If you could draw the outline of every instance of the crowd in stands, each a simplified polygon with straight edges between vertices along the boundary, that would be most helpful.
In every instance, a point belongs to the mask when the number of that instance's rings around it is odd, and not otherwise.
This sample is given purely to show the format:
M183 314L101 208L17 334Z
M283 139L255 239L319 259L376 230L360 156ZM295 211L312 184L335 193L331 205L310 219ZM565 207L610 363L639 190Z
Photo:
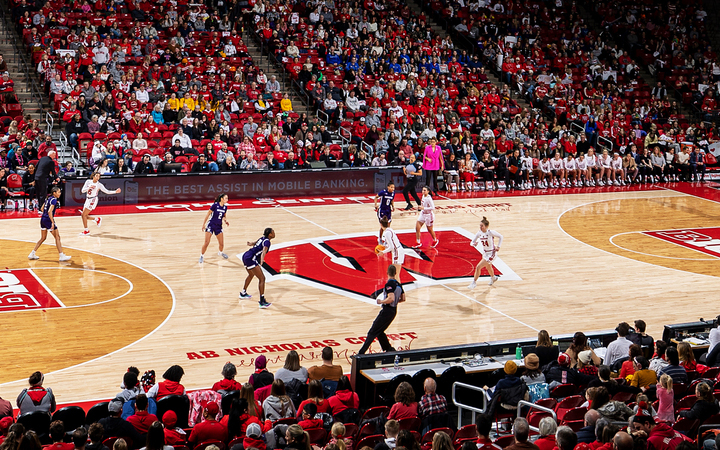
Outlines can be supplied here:
M204 449L213 444L219 449L287 449L294 450L401 449L464 450L508 448L512 450L611 450L688 450L703 444L707 450L714 449L720 423L720 389L716 391L720 372L720 315L709 335L709 350L697 361L689 343L682 341L674 346L645 334L646 322L636 319L633 329L626 321L617 326L617 338L601 350L592 348L583 332L576 332L569 348L561 353L546 331L540 330L536 347L527 349L521 368L514 360L507 360L493 388L484 387L491 399L490 406L473 424L454 430L447 399L438 392L434 377L425 378L420 394L409 381L398 382L392 406L370 408L361 416L359 399L341 366L333 364L332 348L322 349L322 364L304 369L296 351L289 351L282 369L270 373L265 355L256 356L255 369L246 383L236 381L237 367L230 362L223 365L222 378L211 389L188 392L181 383L184 372L181 366L171 366L156 384L152 370L141 376L138 368L130 367L123 377L122 390L92 422L88 411L89 431L82 427L67 432L61 416L63 410L57 411L45 432L25 431L24 419L34 414L49 415L57 408L52 390L43 386L43 373L35 372L29 379L30 387L21 392L16 402L20 412L16 424L11 403L0 398L0 450L30 449L73 450L136 449L163 450L173 448ZM507 436L507 419L515 416L522 398L545 409L523 408ZM190 404L183 410L176 407L164 408L163 399L169 400L185 396Z

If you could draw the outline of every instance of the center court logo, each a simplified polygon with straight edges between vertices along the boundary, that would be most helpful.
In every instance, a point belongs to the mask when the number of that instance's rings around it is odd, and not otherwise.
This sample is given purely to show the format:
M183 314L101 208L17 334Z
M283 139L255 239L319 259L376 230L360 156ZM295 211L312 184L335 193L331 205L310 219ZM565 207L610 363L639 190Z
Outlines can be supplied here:
M654 231L644 232L644 234L710 255L720 258L720 227L708 228L686 229Z
M60 308L65 307L54 294L48 290L31 269L18 269L10 271L0 271L0 313L6 312L39 309Z
M372 304L381 291L387 278L386 271L391 261L389 254L377 256L373 251L377 243L377 233L361 233L308 239L275 245L265 257L264 269L270 274L268 281L287 279ZM405 260L399 279L406 291L426 286L439 286L458 283L467 283L473 275L476 264L481 260L481 253L469 245L474 235L461 228L435 229L441 244L436 248L424 247L420 249L411 249L415 242L415 231L397 231L398 238L405 249ZM518 280L522 279L500 259L496 258L493 262L495 273L500 275L502 280ZM483 277L488 274L483 270Z

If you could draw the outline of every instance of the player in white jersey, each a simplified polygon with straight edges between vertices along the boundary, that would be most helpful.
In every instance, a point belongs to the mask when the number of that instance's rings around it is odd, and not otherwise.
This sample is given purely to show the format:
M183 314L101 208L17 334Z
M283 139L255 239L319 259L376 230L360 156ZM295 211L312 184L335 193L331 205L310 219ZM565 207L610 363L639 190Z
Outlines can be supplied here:
M612 173L613 183L616 186L625 186L625 172L623 168L623 161L619 153L614 153L613 158L611 162Z
M533 173L533 158L534 157L530 156L529 149L526 149L525 155L520 158L521 164L522 176L523 182L521 187L525 189L529 189L533 187L531 183L529 178L531 173Z
M477 280L480 275L482 269L486 268L490 276L490 280L488 284L492 286L497 279L494 273L492 263L503 242L503 236L499 233L489 229L489 222L484 215L480 225L480 230L475 236L471 243L474 248L479 240L482 245L481 253L483 258L476 266L473 280L468 287L473 290L476 286ZM498 242L495 246L495 238L498 238Z
M90 217L90 213L95 209L98 203L98 196L101 191L107 194L116 194L121 192L120 188L113 191L107 190L103 184L99 182L101 175L99 172L94 172L91 179L87 180L82 188L81 192L86 194L86 201L85 201L81 217L83 222L84 230L80 235L89 235L90 233L88 226L88 218ZM99 228L101 226L102 218L97 216L94 220Z
M576 161L572 153L569 153L567 157L565 158L564 162L567 181L568 186L572 185L577 187L577 166Z
M539 163L537 168L534 170L535 176L537 180L537 186L541 188L547 188L549 183L545 180L549 179L552 180L552 175L551 171L550 162L546 154L545 154L542 159Z
M610 185L612 184L612 170L611 163L612 159L609 155L607 150L603 150L602 155L598 159L598 165L600 169L598 184L601 186L604 186L603 178L607 178L607 184Z
M591 146L587 153L585 160L587 161L588 172L588 179L590 183L590 186L595 186L597 181L598 176L600 172L599 164L598 163L598 159L593 148Z
M560 153L556 152L553 159L550 160L551 178L551 187L560 187L560 185L565 186L565 171L564 160L560 158Z
M404 249L397 235L392 228L389 228L389 222L388 218L384 217L380 219L380 224L383 230L382 239L385 249L382 253L392 253L392 263L396 268L397 274L399 274L405 257Z
M587 161L584 154L580 153L578 157L575 161L577 181L579 186L589 186L589 178Z
M434 212L435 206L428 187L423 187L422 192L423 195L421 203L420 214L416 223L416 245L412 248L418 248L422 247L421 240L421 229L424 224L433 239L433 243L431 247L435 247L440 243L436 236L433 228L434 222Z

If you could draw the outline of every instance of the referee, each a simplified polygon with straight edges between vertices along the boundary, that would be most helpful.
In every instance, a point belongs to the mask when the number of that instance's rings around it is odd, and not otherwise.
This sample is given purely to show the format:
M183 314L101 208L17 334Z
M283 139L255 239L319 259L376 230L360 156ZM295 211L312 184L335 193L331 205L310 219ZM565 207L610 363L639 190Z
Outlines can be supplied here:
M382 309L376 318L367 334L365 341L358 354L364 354L368 350L372 343L377 338L384 352L396 350L391 345L385 333L387 329L391 324L396 316L398 303L405 301L405 293L400 283L396 278L397 274L397 270L394 265L390 265L387 270L388 280L385 285L384 289L385 297L377 299L377 304L382 305Z
M409 210L413 209L409 194L411 194L420 208L421 206L421 201L416 191L417 182L422 175L422 170L421 165L416 162L415 156L412 152L409 157L409 163L402 169L407 178L407 181L402 192L407 204L405 210Z

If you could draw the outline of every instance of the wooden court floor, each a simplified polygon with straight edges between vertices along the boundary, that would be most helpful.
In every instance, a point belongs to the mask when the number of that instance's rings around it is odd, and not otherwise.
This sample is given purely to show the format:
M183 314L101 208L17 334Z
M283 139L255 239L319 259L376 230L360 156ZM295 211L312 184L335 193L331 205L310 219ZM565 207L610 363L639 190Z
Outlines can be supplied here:
M38 253L42 260L33 263L25 259L39 235L38 219L0 220L1 268L26 269L65 307L0 312L0 324L4 331L0 396L13 401L34 369L46 372L45 385L52 387L60 402L77 401L115 396L127 366L156 370L158 378L169 365L182 364L186 373L182 383L189 389L208 387L219 379L224 362L235 362L242 382L251 374L254 355L265 352L272 370L281 366L286 351L297 348L306 367L318 363L320 348L328 343L345 369L378 311L368 294L383 285L382 273L389 262L371 254L378 227L372 203L256 209L230 209L225 233L227 262L216 256L217 246L213 239L204 266L197 263L203 236L201 229L204 212L105 215L101 229L93 228L91 236L79 236L80 217L59 217L57 221L72 264L59 265L51 239ZM541 328L553 334L612 329L622 320L645 319L653 336L661 336L662 325L716 316L720 261L713 246L714 227L720 227L720 204L670 190L457 200L437 199L436 227L442 242L436 251L424 250L407 258L401 280L412 283L390 331L397 348L416 348L535 336ZM257 307L257 282L251 285L252 300L237 299L246 273L238 256L247 248L246 241L257 239L265 227L274 227L277 236L268 260L276 274L267 281L267 298L274 306L264 311ZM504 275L490 288L483 277L472 292L467 287L477 253L468 244L484 214L505 238L496 265ZM397 212L392 223L403 243L412 246L415 212ZM699 235L707 237L704 246L680 245L673 238Z

